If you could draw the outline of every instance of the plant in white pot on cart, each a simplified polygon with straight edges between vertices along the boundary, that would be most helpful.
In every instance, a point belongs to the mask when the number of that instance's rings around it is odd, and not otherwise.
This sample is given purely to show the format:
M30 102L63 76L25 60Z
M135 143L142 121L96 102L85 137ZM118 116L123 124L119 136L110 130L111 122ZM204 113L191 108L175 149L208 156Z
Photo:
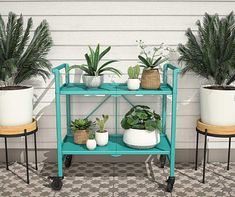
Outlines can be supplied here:
M135 90L139 89L140 85L140 81L138 77L139 77L140 71L140 67L141 66L137 65L133 67L130 66L128 69L128 74L129 78L127 82L128 89L131 90Z
M83 81L88 88L96 88L100 87L103 83L104 79L104 77L103 73L108 71L109 72L113 73L119 76L121 76L121 72L117 69L113 67L109 66L112 63L117 62L117 60L110 60L105 62L100 65L100 62L105 55L111 50L111 47L110 46L105 49L104 51L100 52L100 46L99 43L94 51L91 47L89 47L90 53L90 54L85 53L86 64L78 65L74 65L70 67L68 71L70 71L72 69L78 68L85 72L86 74L83 75Z
M94 150L96 148L97 144L95 138L95 133L91 131L89 131L89 135L87 141L86 142L86 146L88 150Z
M107 115L102 115L102 118L96 118L96 124L97 124L99 128L95 133L95 137L97 144L97 145L102 146L104 146L108 144L109 136L108 132L109 131L105 130L105 125L108 120L109 116Z
M186 66L182 69L183 74L190 71L202 77L207 79L210 84L201 86L200 91L201 121L207 124L223 126L231 126L235 125L235 86L230 84L235 80L235 24L233 12L232 11L229 15L223 18L219 18L218 14L210 15L206 13L203 19L203 23L197 20L198 33L194 34L190 29L187 30L186 35L188 39L185 45L180 44L178 48L180 53L179 62L184 62Z
M126 145L132 148L143 149L153 148L155 146L160 142L160 134L159 134L161 130L161 120L160 115L158 115L155 111L151 109L147 106L139 105L132 107L125 115L121 122L121 125L124 130L123 140Z
M7 24L6 25L0 15L0 126L14 126L28 124L32 122L33 102L32 104L33 96L33 87L21 85L21 83L33 77L40 76L45 80L50 76L51 63L45 58L49 51L52 45L52 39L50 35L48 24L44 19L34 32L31 40L29 41L33 23L32 18L28 19L25 31L23 28L23 18L21 14L18 18L15 13L9 12Z

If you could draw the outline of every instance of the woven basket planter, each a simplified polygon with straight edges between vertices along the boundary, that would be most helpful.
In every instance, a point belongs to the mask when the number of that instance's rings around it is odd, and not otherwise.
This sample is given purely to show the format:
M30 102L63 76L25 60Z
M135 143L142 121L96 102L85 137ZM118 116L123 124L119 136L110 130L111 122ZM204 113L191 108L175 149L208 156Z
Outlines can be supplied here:
M76 130L78 131L74 132L74 143L77 144L86 144L86 140L87 141L89 136L89 132L86 130Z
M160 74L158 69L154 69L146 70L144 69L142 74L141 81L141 87L145 89L159 89L160 87Z

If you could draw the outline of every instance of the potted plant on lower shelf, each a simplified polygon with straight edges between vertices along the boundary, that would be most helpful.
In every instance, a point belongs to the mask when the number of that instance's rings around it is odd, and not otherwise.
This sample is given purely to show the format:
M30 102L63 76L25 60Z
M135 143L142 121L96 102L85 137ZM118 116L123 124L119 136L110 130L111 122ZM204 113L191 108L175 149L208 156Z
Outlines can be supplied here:
M88 150L94 150L96 148L97 144L95 138L95 136L94 132L90 131L89 130L89 135L87 141L86 142L86 146Z
M143 149L153 148L155 146L160 142L160 136L159 132L161 131L161 120L160 115L158 115L155 111L151 109L147 106L139 105L132 107L125 115L121 122L121 125L124 130L123 140L126 145L132 148Z
M178 48L180 55L179 62L184 62L185 66L182 71L183 75L187 72L193 72L197 75L207 79L208 81L208 85L202 85L200 89L201 121L207 124L223 126L235 126L235 86L231 84L235 79L235 20L232 12L224 18L219 18L218 14L210 15L206 13L203 19L203 23L197 20L198 33L194 34L191 29L186 30L187 41L186 45L180 44Z
M87 53L85 54L86 64L78 65L71 66L68 71L69 71L72 69L78 68L85 72L86 74L83 75L83 81L88 88L96 88L101 86L104 80L104 76L103 73L109 71L107 72L111 72L119 76L121 76L121 72L117 69L113 67L109 66L111 63L117 62L117 60L110 60L106 62L101 65L99 65L102 59L111 49L111 47L110 46L104 50L105 51L100 52L100 46L99 43L94 51L90 46L89 48L90 52L89 56Z
M140 67L141 66L137 65L133 67L130 66L128 69L128 74L129 78L127 82L128 89L131 90L135 90L139 89L140 85L140 81L138 77L139 77L140 71Z
M32 18L29 18L27 22L26 28L24 31L24 23L22 14L18 17L15 13L9 12L7 24L5 24L3 19L0 14L0 126L16 126L32 123L33 107L33 87L22 85L23 82L37 76L41 76L45 81L50 75L51 63L46 58L46 57L52 45L52 39L50 35L49 26L46 20L43 20L37 28L32 33L32 27L33 23ZM32 34L32 38L30 40L30 34Z
M87 119L75 119L75 120L71 122L71 128L74 134L74 143L77 144L86 144L87 140L88 140L89 134L88 128L92 125L92 121L91 121Z
M105 125L109 117L108 115L102 115L102 118L96 118L96 124L97 124L99 128L100 129L95 132L95 137L97 144L97 145L102 146L104 146L108 144L109 136L108 132L109 131L105 130Z

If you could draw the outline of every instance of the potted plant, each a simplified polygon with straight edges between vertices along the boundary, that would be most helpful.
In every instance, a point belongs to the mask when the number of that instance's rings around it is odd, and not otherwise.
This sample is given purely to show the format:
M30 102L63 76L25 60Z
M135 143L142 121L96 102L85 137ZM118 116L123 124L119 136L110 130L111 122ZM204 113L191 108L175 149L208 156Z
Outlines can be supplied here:
M109 66L108 65L112 63L117 62L117 60L111 60L104 63L100 66L100 62L105 55L109 52L111 48L110 46L104 50L105 51L100 52L100 47L99 43L94 51L90 46L89 48L90 52L89 56L86 52L85 57L87 63L82 65L75 65L70 67L68 71L72 70L70 69L78 68L85 72L86 74L83 75L83 81L88 88L96 88L102 85L104 78L103 74L106 70L107 71L111 72L119 76L121 76L121 72L117 69Z
M102 118L101 119L97 118L96 119L96 124L97 124L99 128L100 129L95 132L95 137L96 141L99 146L104 146L108 144L108 138L109 140L108 132L109 131L105 130L105 124L107 121L109 117L108 115L102 115Z
M138 105L133 107L125 114L125 115L121 122L121 125L124 130L123 140L126 145L132 148L143 149L153 148L155 146L160 142L160 136L159 132L161 131L161 120L160 115L158 115L155 111L151 109L147 106L142 105Z
M93 131L92 133L90 130L88 138L86 142L86 146L88 150L94 150L96 148L97 144L95 139L95 135Z
M0 115L0 126L14 126L28 124L32 122L32 117L33 107L32 103L33 97L33 87L22 85L22 82L36 76L41 76L45 81L50 75L51 63L45 58L49 51L52 45L52 39L50 35L48 24L44 19L33 33L32 39L30 39L30 33L33 23L32 18L29 18L26 27L25 31L23 31L23 18L21 14L18 18L14 13L10 12L8 16L8 21L6 25L0 15Z
M233 12L232 12L224 18L219 18L218 14L212 15L206 13L203 19L203 23L197 21L198 32L197 35L193 33L190 28L186 31L187 41L186 45L180 44L178 48L180 55L179 62L184 62L185 66L182 71L183 74L190 71L195 73L200 76L207 79L210 85L202 85L200 89L200 97L201 121L207 124L223 126L231 126L235 125L235 86L230 84L235 80L235 24Z
M140 85L140 81L138 77L139 77L140 71L140 67L141 66L137 65L133 67L130 66L128 69L128 74L129 78L127 82L128 89L131 90L135 90L139 89Z
M91 121L87 119L76 119L73 121L71 121L71 128L74 134L74 143L79 144L86 144L87 138L88 140L89 133L88 128L92 125L92 121Z
M141 49L141 53L138 57L140 61L140 67L142 67L144 68L142 73L141 80L141 87L145 89L159 89L160 87L160 76L159 69L158 69L160 65L168 60L168 58L166 54L164 54L164 51L168 51L168 53L170 49L163 46L165 45L162 44L158 47L154 47L153 50L148 50L147 52L147 47L148 46L144 45L144 42L140 40L139 42L139 46Z

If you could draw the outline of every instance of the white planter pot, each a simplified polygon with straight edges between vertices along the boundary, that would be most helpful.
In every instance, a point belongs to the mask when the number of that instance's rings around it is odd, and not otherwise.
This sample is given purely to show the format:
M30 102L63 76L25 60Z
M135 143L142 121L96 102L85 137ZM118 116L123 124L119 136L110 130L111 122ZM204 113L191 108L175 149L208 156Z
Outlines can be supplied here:
M33 108L33 87L26 87L28 88L13 90L0 90L0 126L16 126L30 123L32 122Z
M91 88L97 88L102 85L103 81L104 81L104 77L103 75L99 76L93 76L83 75L83 82L85 83L86 87Z
M129 90L135 90L139 89L140 85L140 80L138 79L128 79L127 84Z
M160 144L160 135L158 131L154 131L150 132L146 130L133 129L129 129L124 131L123 140L126 145L132 148L142 149L146 149L155 147L159 142Z
M88 139L86 142L86 146L88 150L94 150L96 147L97 146L96 141L95 139Z
M104 146L108 144L108 138L109 140L108 132L107 131L103 133L99 132L96 131L95 133L95 137L97 144L97 145L102 146Z
M201 121L207 124L222 126L234 126L235 124L235 90L220 90L204 88L208 86L202 86L200 89L200 99L201 117Z

